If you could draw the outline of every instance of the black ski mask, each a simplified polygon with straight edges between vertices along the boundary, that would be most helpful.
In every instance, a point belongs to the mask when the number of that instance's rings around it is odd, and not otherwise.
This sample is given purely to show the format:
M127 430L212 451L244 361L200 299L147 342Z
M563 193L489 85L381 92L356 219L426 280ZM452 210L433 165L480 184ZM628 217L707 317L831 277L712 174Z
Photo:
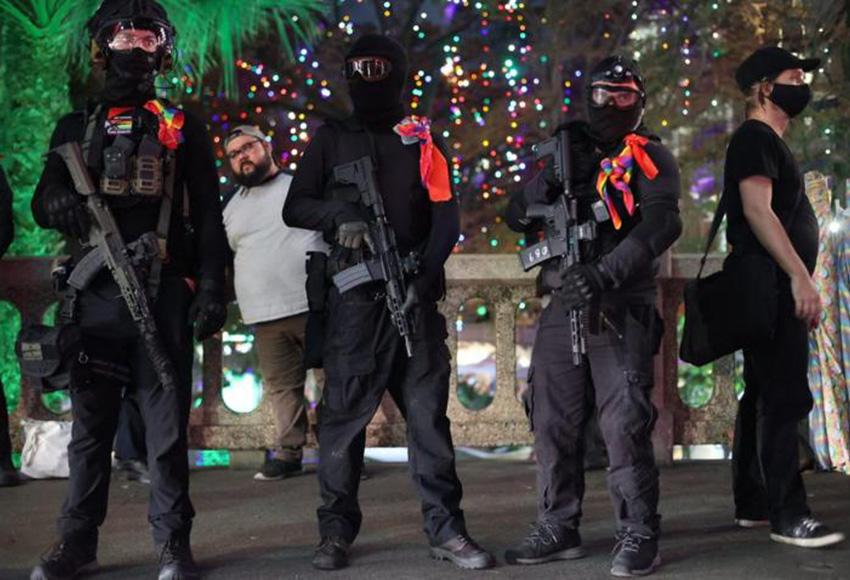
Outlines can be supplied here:
M346 56L346 60L357 57L375 56L387 59L392 67L388 76L382 80L369 82L363 79L359 72L348 78L349 93L353 103L355 115L369 124L393 125L405 116L401 100L408 69L407 57L404 48L396 41L386 36L375 34L366 34L359 38Z
M173 39L176 32L170 23L165 9L155 0L104 0L86 26L93 43L97 45L106 64L105 84L103 98L108 102L139 103L154 97L154 78L167 62L173 49ZM110 42L119 31L129 29L148 30L156 34L161 43L155 52L147 52L139 48L121 50L109 48Z
M612 56L603 60L591 71L588 95L588 115L591 134L603 149L615 146L624 137L638 128L643 117L645 98L643 79L635 62L620 56ZM634 91L640 93L640 99L635 105L628 108L619 108L612 102L601 105L594 103L591 96L594 85L613 91Z
M143 99L153 98L155 94L154 85L154 80L160 66L161 55L157 53L149 53L139 48L134 48L128 51L112 51L108 59L105 82L104 96L109 101L117 101L139 97Z
M772 92L769 98L791 118L795 117L801 113L808 105L812 97L810 85L806 84L798 85L793 85L781 83L774 83Z

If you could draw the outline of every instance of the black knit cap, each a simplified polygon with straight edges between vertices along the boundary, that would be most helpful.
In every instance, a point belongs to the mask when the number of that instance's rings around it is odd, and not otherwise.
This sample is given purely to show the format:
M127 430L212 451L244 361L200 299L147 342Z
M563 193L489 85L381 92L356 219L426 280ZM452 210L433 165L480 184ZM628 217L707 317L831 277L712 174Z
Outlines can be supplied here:
M801 69L808 72L819 67L822 61L818 58L801 59L785 49L775 46L766 46L758 49L743 61L736 70L734 76L740 90L747 93L752 85L760 81L772 79L784 71L790 69Z

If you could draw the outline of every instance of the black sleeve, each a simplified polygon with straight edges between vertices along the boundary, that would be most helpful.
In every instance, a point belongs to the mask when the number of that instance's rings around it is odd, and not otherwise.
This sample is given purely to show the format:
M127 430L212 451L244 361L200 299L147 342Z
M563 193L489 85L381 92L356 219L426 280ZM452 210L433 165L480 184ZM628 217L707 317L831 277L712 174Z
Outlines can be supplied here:
M188 112L184 112L185 120L183 132L186 141L182 146L186 152L184 171L184 176L189 199L190 217L195 234L194 238L197 261L196 274L200 280L206 280L223 285L227 250L227 243L224 229L215 160L208 132L201 122Z
M680 194L680 179L678 167L674 158L668 150L658 143L651 142L646 145L646 151L655 164L658 170L657 176L651 180L636 167L637 177L633 182L639 200L641 219L621 242L609 253L602 257L601 265L613 280L615 287L622 285L636 273L645 272L651 262L669 248L681 234L682 228L678 205Z
M552 203L558 194L557 190L549 186L543 176L546 167L552 165L552 161L548 160L545 166L526 183L521 190L514 192L510 198L505 217L508 227L517 232L525 233L539 229L542 225L539 221L526 218L526 211L530 199L533 203L548 204Z
M0 167L0 259L4 255L9 246L10 246L14 236L14 228L12 199L13 195L2 167Z
M437 282L443 270L444 265L451 253L460 236L460 211L453 180L449 174L449 183L452 189L452 198L447 201L430 203L431 219L431 224L424 250L420 267L420 273L416 283L424 290L433 287ZM451 168L451 159L444 144L439 138L435 137L434 142L446 159Z
M745 123L733 136L727 150L727 179L736 183L751 176L763 176L775 181L779 176L780 151L777 146L777 137L769 132L769 129Z
M50 197L53 191L57 188L73 189L73 180L64 162L58 154L52 152L47 154L45 165L38 183L35 189L31 203L31 207L35 223L43 228L49 228L45 207L46 199ZM51 150L65 143L80 137L84 128L80 125L84 119L78 114L71 114L60 119L51 137L49 148ZM79 126L75 130L75 124Z
M282 211L283 221L290 227L321 231L327 234L332 233L338 225L347 221L363 220L356 204L342 201L324 199L324 193L327 182L327 177L331 169L328 165L333 162L330 153L334 138L333 130L324 124L318 130L301 157Z

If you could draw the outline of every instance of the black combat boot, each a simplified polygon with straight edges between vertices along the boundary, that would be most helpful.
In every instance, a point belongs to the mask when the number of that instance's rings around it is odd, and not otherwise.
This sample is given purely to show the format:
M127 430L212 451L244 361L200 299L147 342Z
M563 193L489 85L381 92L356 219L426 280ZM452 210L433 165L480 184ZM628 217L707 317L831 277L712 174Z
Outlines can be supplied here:
M340 537L327 537L322 539L315 552L312 563L314 567L320 570L337 570L348 566L348 552L350 544L344 539Z
M447 560L464 569L484 569L493 567L495 563L493 556L488 552L478 545L467 534L461 534L444 543L430 548L430 553L432 557L438 560Z
M159 569L158 580L195 580L201 577L193 557L188 537L174 537L157 547L159 552Z
M549 522L536 522L529 533L518 547L509 549L505 552L505 557L508 564L530 565L543 563L555 560L565 560L581 558L585 555L581 542L581 538L577 529L565 528Z
M52 546L48 552L41 557L41 562L31 571L30 580L70 580L84 573L97 570L98 564L96 557L96 543L87 541L77 538L67 538Z

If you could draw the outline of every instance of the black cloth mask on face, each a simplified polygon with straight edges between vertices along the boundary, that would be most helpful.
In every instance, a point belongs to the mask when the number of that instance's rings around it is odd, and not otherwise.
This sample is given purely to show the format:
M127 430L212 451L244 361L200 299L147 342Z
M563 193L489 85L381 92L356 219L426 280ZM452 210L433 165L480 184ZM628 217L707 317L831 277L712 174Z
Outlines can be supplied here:
M811 89L808 84L797 85L793 85L781 83L774 83L772 92L769 98L791 118L800 114L807 106L812 99Z
M588 107L590 133L600 145L612 145L617 143L624 137L637 128L642 117L643 109L640 105L629 109L622 110L610 105L599 108L592 106Z
M153 98L154 94L154 79L159 66L160 56L156 53L149 53L139 48L134 48L128 51L112 51L109 56L106 74L104 95L107 101L117 101L139 97L144 99Z
M401 100L408 69L407 58L404 48L393 39L378 34L368 34L359 38L346 56L346 60L353 57L372 56L385 58L391 63L391 70L389 76L381 81L367 82L358 74L348 80L349 93L353 103L355 115L368 124L386 124L391 126L405 115Z

